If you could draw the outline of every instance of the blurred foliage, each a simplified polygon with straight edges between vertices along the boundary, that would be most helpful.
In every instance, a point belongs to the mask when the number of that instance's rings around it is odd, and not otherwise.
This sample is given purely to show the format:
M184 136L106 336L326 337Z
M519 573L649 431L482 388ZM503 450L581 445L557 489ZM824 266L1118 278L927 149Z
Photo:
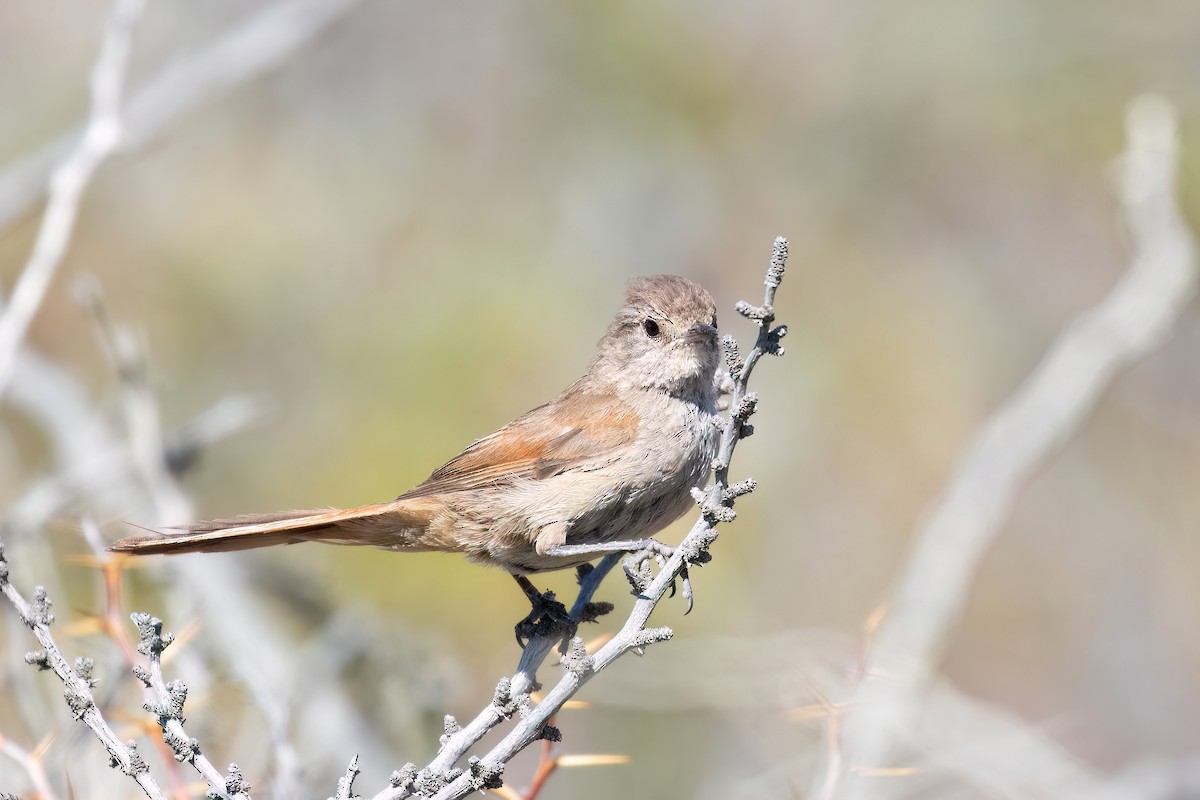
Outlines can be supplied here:
M977 424L1021 380L1066 318L1104 294L1127 261L1108 169L1121 144L1121 109L1134 92L1156 88L1180 106L1185 140L1181 193L1194 224L1200 190L1200 5L1191 0L827 2L456 2L370 2L285 68L205 110L151 148L106 167L87 198L76 242L32 335L37 347L81 372L99 395L112 387L83 311L70 299L74 276L97 275L116 313L145 329L167 419L177 423L231 390L265 396L275 407L269 423L209 451L187 483L203 515L391 499L474 439L545 399L581 373L629 275L674 271L707 284L723 309L755 296L774 234L792 240L791 276L780 296L780 317L791 325L787 356L758 372L762 431L739 451L735 472L761 482L718 545L714 564L697 574L697 612L684 620L673 606L663 616L682 636L826 627L855 632L889 587L913 526ZM1149 750L1198 750L1200 643L1194 610L1200 606L1198 321L1193 309L1172 344L1121 379L1081 435L1031 487L984 569L946 668L963 689L1054 727L1069 749L1101 765ZM242 556L282 564L346 602L360 597L413 627L440 631L478 684L457 714L473 708L517 655L510 631L523 601L508 577L449 558L308 547ZM85 3L66 17L52 4L9 5L0 32L0 156L11 160L79 120L104 3ZM715 762L755 765L718 714L588 710L562 722L570 749L633 752L632 766L556 774L551 796L608 798L633 774L646 796L689 796L704 775L674 768L710 751ZM137 46L134 82L238 19L244 3L152 3ZM12 286L37 225L33 214L0 236L0 283ZM5 435L4 458L46 463L20 426ZM728 310L722 327L743 338L751 331ZM623 608L624 584L616 578L606 591ZM587 693L603 704L604 680ZM547 582L569 592L567 574Z

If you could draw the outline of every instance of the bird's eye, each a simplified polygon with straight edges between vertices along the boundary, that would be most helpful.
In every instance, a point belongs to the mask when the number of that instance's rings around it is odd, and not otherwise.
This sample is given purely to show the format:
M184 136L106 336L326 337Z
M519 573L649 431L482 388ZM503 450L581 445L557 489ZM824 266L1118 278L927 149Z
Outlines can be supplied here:
M647 318L643 323L643 329L649 337L654 338L660 334L660 328L657 322L651 318Z

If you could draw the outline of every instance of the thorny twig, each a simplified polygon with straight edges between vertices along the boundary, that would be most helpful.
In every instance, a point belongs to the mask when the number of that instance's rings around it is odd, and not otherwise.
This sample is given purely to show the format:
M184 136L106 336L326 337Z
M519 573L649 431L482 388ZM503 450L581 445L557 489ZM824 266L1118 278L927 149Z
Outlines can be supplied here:
M548 722L588 680L622 655L671 638L670 628L647 628L652 611L678 581L686 581L689 566L706 563L720 523L734 520L734 500L754 489L752 480L731 486L728 475L731 457L738 441L754 432L749 420L757 406L757 396L748 390L748 380L756 364L765 354L783 355L780 341L787 332L786 326L775 326L774 299L786 266L787 242L782 236L775 240L770 266L766 274L764 300L761 306L739 302L736 311L761 327L754 345L743 360L732 337L723 340L732 386L729 416L724 425L714 468L714 483L705 491L694 491L701 517L657 574L639 586L631 614L619 632L593 654L587 652L580 638L573 639L569 652L560 659L566 671L541 702L533 706L528 693L535 685L536 668L560 637L553 633L532 639L526 647L516 675L499 683L493 702L467 726L447 733L437 758L422 770L410 764L393 774L390 786L375 794L372 800L398 800L416 795L441 800L460 798L474 791L501 786L504 766L513 756L536 741L560 736ZM454 766L485 734L516 713L521 717L510 732L483 757L471 756L465 770ZM583 575L575 613L587 602L606 573L618 562L620 556L608 555L591 574Z

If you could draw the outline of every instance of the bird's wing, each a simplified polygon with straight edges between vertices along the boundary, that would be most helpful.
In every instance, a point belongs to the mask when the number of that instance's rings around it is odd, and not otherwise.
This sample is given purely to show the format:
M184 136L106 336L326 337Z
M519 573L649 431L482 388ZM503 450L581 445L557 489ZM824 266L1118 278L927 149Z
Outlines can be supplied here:
M630 406L613 395L570 391L550 403L533 410L491 435L477 441L449 462L438 469L424 482L400 496L400 500L429 495L499 486L519 478L539 480L576 467L586 468L594 463L605 463L637 437L638 415Z

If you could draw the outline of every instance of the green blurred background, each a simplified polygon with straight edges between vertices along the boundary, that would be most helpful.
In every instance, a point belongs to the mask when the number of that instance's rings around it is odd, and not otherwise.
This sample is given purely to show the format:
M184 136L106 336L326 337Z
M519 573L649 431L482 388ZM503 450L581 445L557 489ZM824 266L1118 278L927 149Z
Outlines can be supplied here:
M1195 224L1200 173L1200 5L1192 0L919 0L915 2L402 2L366 2L280 69L194 114L151 147L107 165L87 196L74 244L30 338L39 349L84 375L99 402L112 402L112 379L69 284L82 273L98 277L114 313L145 331L166 421L177 424L231 391L264 397L273 409L265 423L211 449L185 481L201 516L390 500L470 442L552 395L582 372L629 276L667 271L699 280L717 296L723 329L748 342L753 330L730 310L737 299L757 299L773 236L789 236L792 256L778 311L790 328L786 358L761 365L759 433L740 448L733 473L760 480L696 581L697 611L683 620L677 601L658 615L681 639L831 630L854 636L893 583L913 527L982 418L1016 387L1067 318L1104 296L1128 262L1111 176L1126 101L1149 88L1177 103L1183 128L1182 203ZM1200 750L1200 631L1198 318L1191 308L1171 344L1120 379L1075 441L1032 483L983 568L945 668L958 687L1040 725L1100 773L1149 752L1179 755ZM429 759L445 712L468 716L517 658L511 630L524 602L507 576L448 557L308 546L236 556L326 593L332 606L368 603L406 629L434 636L463 681L414 722L396 762ZM559 773L546 796L600 798L635 784L643 796L737 796L737 776L756 770L756 756L737 747L737 725L703 698L665 710L628 708L602 678L584 692L596 706L561 719L567 752L629 752L632 765ZM0 14L0 163L16 159L80 120L106 2L9 4ZM152 2L137 36L132 85L236 22L247 3ZM30 213L0 234L0 280L11 288L39 221ZM0 477L8 501L43 454L18 430ZM616 666L626 684L653 667L654 653ZM630 601L619 578L603 592L623 610ZM146 597L155 591L154 567L137 577ZM542 581L568 593L570 574Z

